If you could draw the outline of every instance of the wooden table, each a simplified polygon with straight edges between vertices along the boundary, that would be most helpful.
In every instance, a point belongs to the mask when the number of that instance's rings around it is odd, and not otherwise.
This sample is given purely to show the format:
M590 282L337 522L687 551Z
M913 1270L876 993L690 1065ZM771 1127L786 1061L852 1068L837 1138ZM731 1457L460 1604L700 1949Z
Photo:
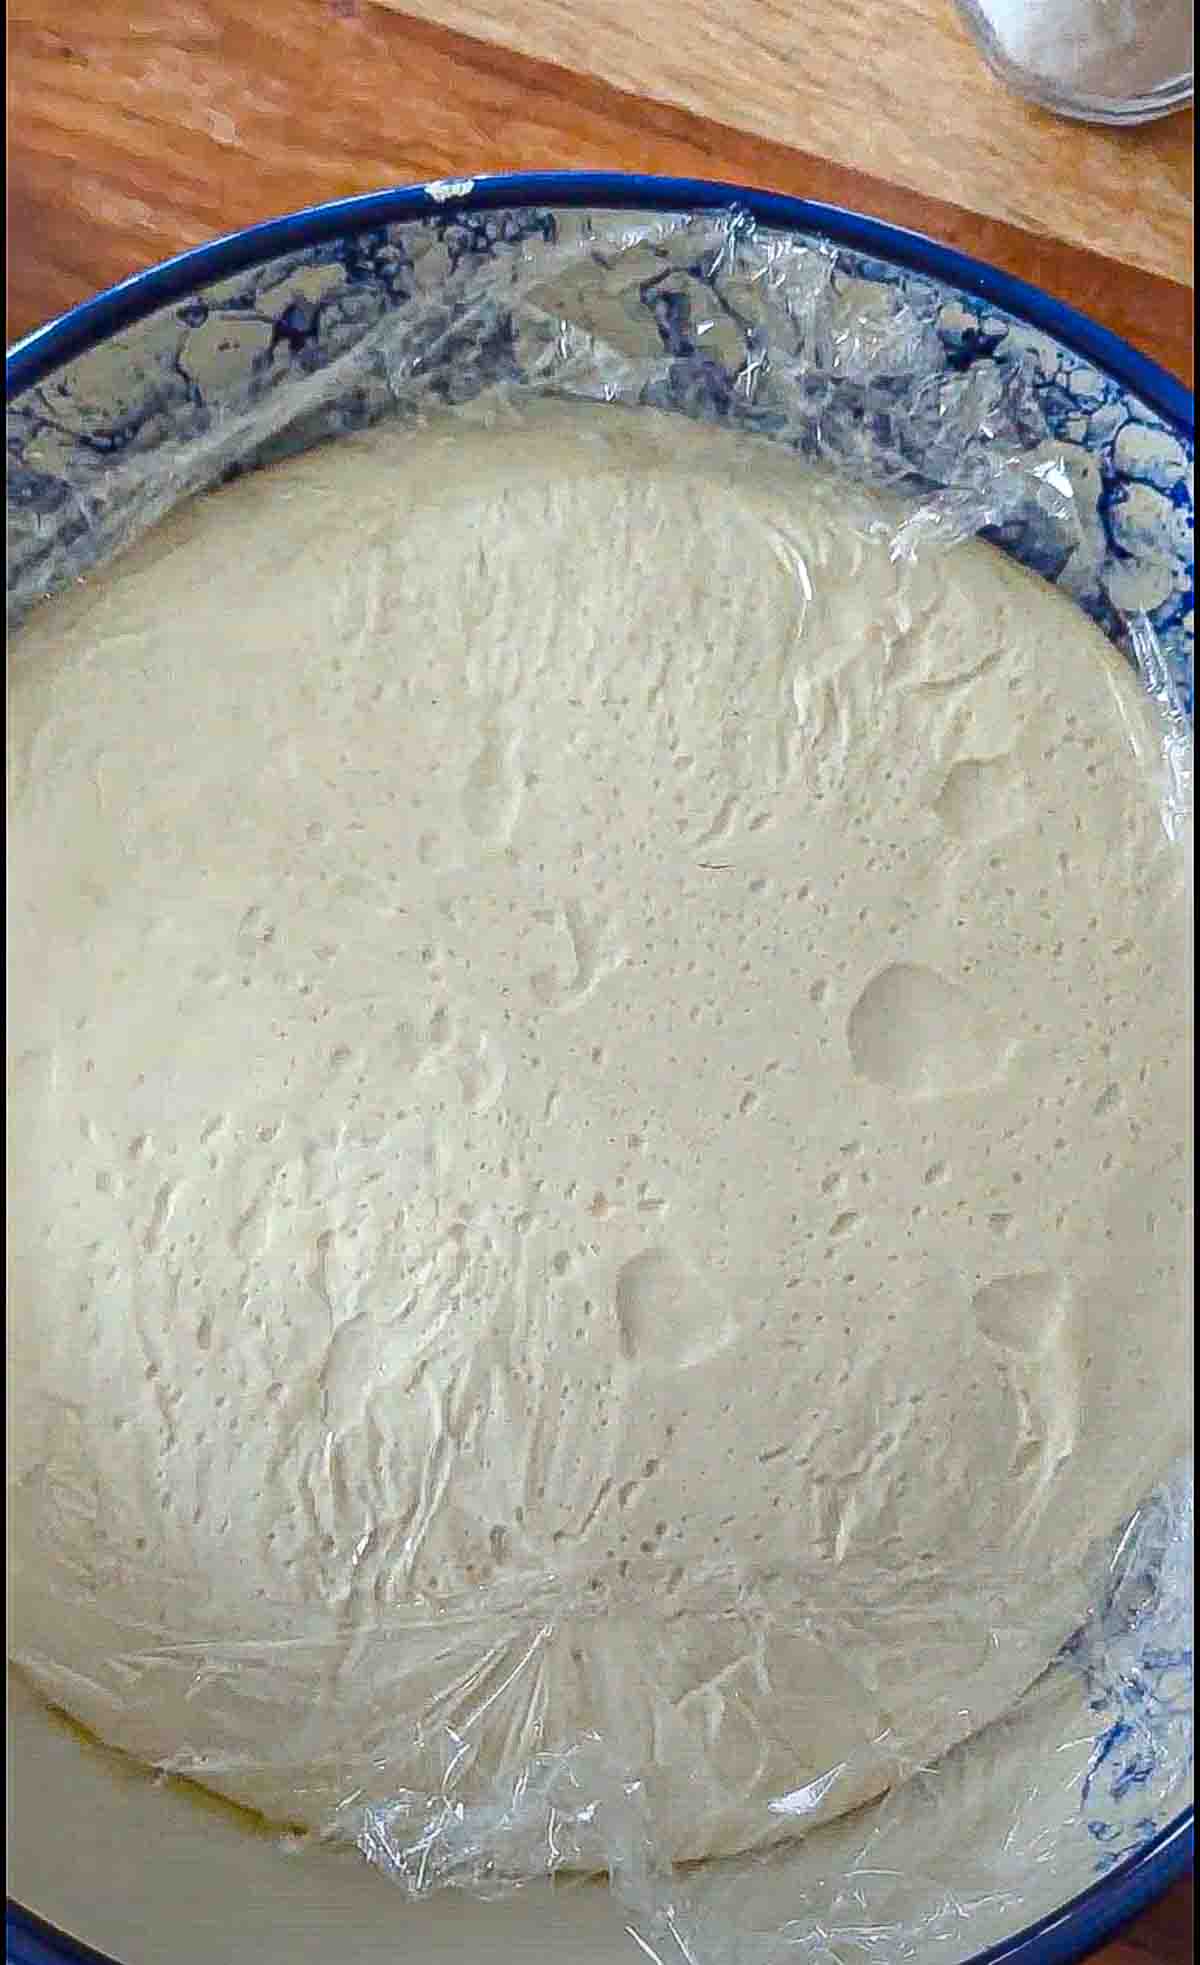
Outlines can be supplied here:
M520 168L590 167L718 177L852 206L935 235L1073 301L1190 382L1192 371L1191 115L1135 131L1111 132L1061 123L1012 99L984 70L947 0L503 0L336 0L10 0L8 336L17 336L94 291L189 244L305 204L424 178ZM1105 1965L1181 1965L1192 1957L1190 1882L1104 1952Z
M851 205L970 250L1071 300L1190 380L1193 271L1190 114L1123 133L1067 124L1018 102L983 69L948 0L503 0L368 0L10 0L10 227L8 335L17 335L89 293L186 245L307 203L428 177L518 168L591 167L718 177Z

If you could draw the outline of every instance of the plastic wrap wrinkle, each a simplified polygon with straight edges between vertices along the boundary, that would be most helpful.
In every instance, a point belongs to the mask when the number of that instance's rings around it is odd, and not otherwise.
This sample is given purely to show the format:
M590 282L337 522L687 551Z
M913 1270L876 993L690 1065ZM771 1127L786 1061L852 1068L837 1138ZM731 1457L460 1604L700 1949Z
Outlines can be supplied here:
M1098 1551L1080 1603L1080 1634L1046 1673L1030 1660L1031 1687L1009 1713L926 1769L891 1714L875 1747L892 1760L888 1792L803 1838L741 1856L674 1868L658 1847L644 1769L615 1763L603 1737L546 1738L540 1679L549 1638L574 1620L620 1617L630 1598L617 1574L559 1572L509 1577L503 1595L483 1590L385 1612L368 1634L308 1636L295 1612L263 1606L264 1631L236 1643L195 1640L204 1609L186 1578L176 1584L179 1629L148 1629L142 1648L116 1647L86 1693L93 1709L127 1707L150 1678L229 1689L227 1738L148 1742L147 1756L165 1770L211 1781L238 1765L238 1714L318 1646L332 1699L345 1668L377 1670L390 1698L411 1671L415 1707L391 1710L381 1724L373 1789L348 1786L323 1833L351 1843L412 1898L448 1885L489 1897L564 1873L606 1871L638 1947L660 1965L844 1965L851 1959L962 1958L1007 1932L1033 1866L1064 1862L1074 1875L1123 1855L1093 1830L1106 1783L1141 1784L1149 1820L1184 1794L1191 1771L1190 1657L1192 1490L1190 1464L1147 1501L1112 1549ZM889 556L908 565L1032 517L1066 561L1077 537L1069 473L1046 436L1021 364L944 373L929 358L934 319L899 292L886 305L841 268L836 251L767 233L738 214L595 220L586 252L540 237L524 261L456 257L451 229L426 295L385 318L300 381L262 361L244 398L164 459L152 432L115 457L102 451L71 515L10 514L10 618L134 541L185 496L343 432L392 417L416 425L448 410L501 427L539 395L665 410L761 437L894 501ZM740 1556L675 1584L693 1613L745 1634L745 1653L766 1673L766 1645L783 1631L869 1665L871 1634L926 1636L920 1578L874 1573L760 1574ZM35 1564L48 1536L74 1566L61 1614L87 1613L103 1632L109 1579L129 1565L125 1549L107 1546L95 1498L65 1480L51 1450L20 1482L13 1508L19 1559ZM1191 725L1146 616L1126 621L1128 646L1155 712L1163 827L1179 843L1192 824ZM970 1629L983 1647L1018 1647L1034 1601L1055 1579L983 1566L937 1602L949 1642ZM820 1812L850 1770L842 1762L767 1799L765 1813L793 1826ZM477 1766L481 1731L502 1724L532 1749L480 1798ZM318 1714L310 1734L280 1741L277 1765L303 1773L324 1750ZM48 1652L19 1660L47 1697L69 1700L68 1676ZM388 1786L392 1758L428 1771L426 1787ZM963 1868L963 1818L974 1823L974 1861ZM648 1583L643 1601L659 1603L667 1569ZM1129 726L1130 743L1143 754L1148 730ZM930 1598L946 1579L930 1566Z
M547 392L674 411L767 437L872 488L902 494L908 508L893 545L898 555L947 546L1034 512L1062 532L1064 558L1073 538L1069 478L1030 450L1043 436L1020 364L999 375L929 373L934 317L898 294L886 311L861 282L839 273L837 251L762 231L737 211L714 216L596 220L589 252L539 239L526 264L456 255L451 234L427 294L378 322L302 379L274 366L267 346L242 397L199 415L197 433L163 458L152 418L128 444L112 429L94 433L95 467L69 515L9 507L9 624L38 599L129 545L183 498L254 467L387 415L408 417L474 403L483 414L502 414L505 396ZM41 390L34 393L48 429L66 413Z

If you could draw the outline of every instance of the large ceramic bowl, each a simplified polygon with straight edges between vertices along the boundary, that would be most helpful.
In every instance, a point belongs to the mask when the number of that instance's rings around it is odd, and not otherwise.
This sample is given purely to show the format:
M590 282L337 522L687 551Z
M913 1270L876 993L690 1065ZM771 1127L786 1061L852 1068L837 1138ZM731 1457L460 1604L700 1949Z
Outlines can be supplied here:
M289 426L289 447L344 429L372 410L365 391L338 401L332 416L318 379L386 323L434 317L453 334L456 281L471 264L493 268L500 293L511 263L525 279L575 241L582 267L609 265L613 240L640 238L648 218L737 211L751 215L763 235L831 250L860 320L895 318L897 305L927 325L923 358L935 373L997 380L1022 369L1044 440L1071 479L1080 532L1070 552L1039 524L1013 524L999 536L1006 549L1061 585L1116 638L1130 614L1150 623L1180 703L1191 709L1193 399L1181 385L1111 335L1045 295L933 243L851 214L724 185L574 173L481 180L394 191L319 208L223 239L135 277L28 337L8 353L10 578L30 587L82 571L119 538L118 515L157 456L192 454L247 405L315 386L320 411ZM148 1775L81 1741L18 1684L12 1688L10 1878L8 1957L24 1965L101 1955L131 1965L253 1959L264 1965L367 1965L483 1956L599 1965L637 1956L618 1910L599 1888L534 1889L500 1905L438 1900L412 1907L352 1855L285 1853L276 1837L180 1785L156 1786ZM1065 1777L1062 1741L1042 1738L1034 1716L1011 1735L1009 1759L1023 1809L1036 1794L1053 1800L1054 1829L1030 1827L1039 1857L1009 1897L971 1898L942 1867L939 1899L909 1957L1022 1959L1052 1965L1080 1956L1182 1874L1192 1859L1192 1817L1183 1778L1160 1779L1190 1693L1191 1651L1156 1645L1121 1662L1075 1654L1055 1668L1077 1678L1079 1723ZM699 416L723 414L745 349L693 344L687 327L717 276L712 258L681 264L671 306L651 278L623 290L621 336L672 405ZM489 333L461 332L455 361L468 390L500 372L519 379L527 351L491 315ZM864 1922L843 1955L896 1956ZM970 1870L969 1827L964 1829L963 1880Z

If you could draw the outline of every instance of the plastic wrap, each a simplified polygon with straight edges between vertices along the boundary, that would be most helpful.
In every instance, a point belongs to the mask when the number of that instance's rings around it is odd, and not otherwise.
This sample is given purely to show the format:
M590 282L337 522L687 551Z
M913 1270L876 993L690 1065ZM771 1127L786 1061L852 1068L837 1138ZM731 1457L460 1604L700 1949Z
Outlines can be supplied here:
M109 1599L139 1560L106 1525L102 1500L80 1478L79 1413L49 1414L44 1456L10 1490L16 1587L54 1551L57 1579L34 1627L23 1626L16 1659L45 1694L104 1736L119 1713L123 1738L148 1764L248 1798L263 1771L272 1801L292 1778L305 1835L350 1843L413 1897L449 1884L485 1896L570 1873L606 1872L642 1952L666 1965L782 1965L782 1960L968 1954L1014 1927L1035 1866L1057 1867L1073 1888L1124 1850L1095 1801L1114 1780L1145 1794L1143 1833L1184 1793L1190 1772L1191 1475L1181 1467L1108 1547L1064 1573L987 1564L762 1569L740 1549L685 1576L652 1558L631 1583L616 1566L523 1571L500 1562L502 1580L384 1612L368 1631L264 1603L253 1628L230 1634L196 1578L154 1576L144 1594L169 1609L136 1631ZM198 405L183 441L164 445L152 415L78 453L71 502L10 502L9 618L115 554L191 493L381 419L451 415L501 426L543 395L665 410L753 435L881 495L890 559L914 568L976 535L1036 548L1037 563L1060 572L1082 548L1067 465L1047 434L1020 364L948 370L932 356L933 316L899 288L887 296L844 272L835 250L769 233L734 215L589 221L565 243L531 225L529 253L481 256L451 222L404 266L407 305L370 325L345 321L306 373L261 359L240 392ZM692 1759L664 1800L662 1764L631 1759L623 1711L676 1678L702 1630L712 1685L748 1671L757 1707L796 1698L809 1659L836 1660L889 1717L859 1753L788 1778L761 1740L750 1740L755 1827L734 1811L724 1857L691 1864L736 1783L727 1738ZM1191 723L1147 617L1131 614L1123 636L1155 715L1129 729L1159 785L1166 833L1185 851L1191 811ZM605 1632L613 1670L597 1724L563 1736L547 1726L549 1663L585 1629ZM290 1675L328 1690L293 1736L247 1765L246 1719L261 1698L274 1707ZM87 1626L97 1667L84 1684L55 1657L59 1620ZM336 1687L350 1669L365 1733L346 1757ZM647 1652L645 1613L666 1600L686 1641ZM42 391L36 410L48 470L63 409ZM1045 1670L1046 1605L1075 1637ZM919 1686L910 1725L901 1689ZM202 1732L188 1717L204 1687ZM158 1716L138 1737L141 1705Z
M221 391L218 408L199 392L205 363L219 367L219 346L188 352L188 377L164 378L162 416L143 404L124 430L109 411L91 430L46 384L23 414L38 431L31 455L49 473L58 434L72 441L73 497L48 509L28 471L12 490L8 512L10 624L36 600L129 545L186 495L388 416L412 421L447 408L497 417L527 394L551 394L659 408L761 436L904 502L894 541L897 555L953 544L981 532L1046 534L1041 558L1060 567L1078 544L1069 476L1046 432L1021 365L946 371L936 358L935 311L898 292L882 305L878 290L839 273L837 251L761 230L737 212L706 218L668 217L584 222L584 236L561 243L531 223L528 249L493 262L464 223L460 238L452 222L416 263L396 270L413 288L406 305L365 329L352 317L296 366L275 363L271 335L241 388ZM167 447L163 429L178 426L178 393L196 396L196 410Z

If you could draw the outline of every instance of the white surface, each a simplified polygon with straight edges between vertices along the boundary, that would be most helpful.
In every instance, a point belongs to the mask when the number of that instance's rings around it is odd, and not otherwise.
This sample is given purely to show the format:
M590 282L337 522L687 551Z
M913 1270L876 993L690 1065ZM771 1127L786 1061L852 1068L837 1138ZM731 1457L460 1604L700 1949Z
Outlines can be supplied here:
M629 1936L603 1886L535 1887L508 1901L487 1905L451 1894L416 1906L351 1852L284 1853L276 1840L245 1826L232 1812L198 1800L182 1787L156 1787L147 1774L80 1744L21 1684L10 1679L8 1889L14 1900L126 1965L470 1965L486 1959L497 1965L633 1965L645 1955Z
M1004 53L1023 70L1067 90L1123 101L1146 95L1191 73L1193 58L1193 10L1187 0L978 0L979 10L989 22Z

